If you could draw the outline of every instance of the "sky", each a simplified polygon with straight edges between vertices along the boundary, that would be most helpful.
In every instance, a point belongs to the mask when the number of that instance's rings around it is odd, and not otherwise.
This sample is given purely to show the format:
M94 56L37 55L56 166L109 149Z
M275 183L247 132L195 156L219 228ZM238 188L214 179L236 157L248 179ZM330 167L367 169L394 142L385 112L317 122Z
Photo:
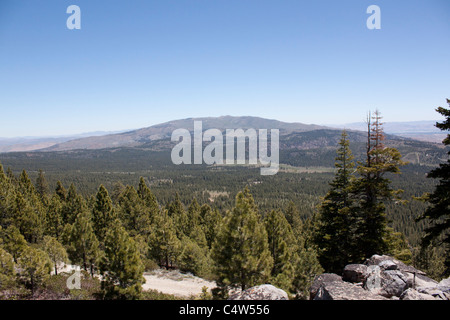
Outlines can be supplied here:
M145 0L69 0L0 0L0 137L65 135L94 131L111 131L141 128L176 119L225 115L242 116L256 116L284 121L318 124L338 124L364 121L368 110L380 109L385 121L440 120L441 116L434 111L437 106L447 107L446 99L450 97L450 0L332 0ZM366 12L369 5L377 5L381 11L381 29L369 30L365 22L371 15ZM81 11L81 29L68 30L66 22L71 15L66 12L69 5L78 5Z

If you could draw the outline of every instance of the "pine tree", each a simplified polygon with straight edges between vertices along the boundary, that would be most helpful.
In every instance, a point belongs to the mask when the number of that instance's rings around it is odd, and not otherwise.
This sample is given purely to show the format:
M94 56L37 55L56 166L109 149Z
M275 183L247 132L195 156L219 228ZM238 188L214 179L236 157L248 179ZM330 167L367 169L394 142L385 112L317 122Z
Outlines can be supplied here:
M19 257L17 262L18 266L19 274L20 279L31 289L31 293L34 294L35 290L46 280L50 277L51 267L51 262L48 256L44 251L27 246L23 251Z
M275 285L287 291L293 291L292 282L295 275L295 266L298 262L297 247L296 241L290 225L281 211L277 210L272 210L264 219L265 226L267 231L269 248L273 259L272 277Z
M63 208L62 204L59 197L55 193L50 200L48 205L46 219L46 234L60 240L60 238L64 229L64 223L62 214Z
M55 274L56 276L58 273L58 265L62 263L67 263L68 261L68 256L66 250L62 244L55 238L49 236L45 236L43 240L43 249L47 254L52 262L54 266Z
M218 210L216 209L213 210L209 205L205 204L200 208L200 213L202 224L201 224L206 240L208 248L211 249L212 245L215 240L218 228L222 220L222 217Z
M40 169L36 181L36 190L38 194L42 200L46 199L49 193L49 187L43 171L44 170Z
M127 186L123 192L118 200L119 205L118 210L120 219L125 227L127 231L132 236L141 235L147 238L151 231L151 226L152 220L150 210L145 204L138 194L137 190L132 186Z
M19 257L28 245L24 237L20 232L15 226L11 225L6 229L0 229L0 238L4 249L11 254L13 258L15 263L17 263Z
M141 296L142 285L145 281L143 277L144 267L140 258L140 254L135 242L121 225L120 221L116 221L112 224L112 228L107 233L105 239L105 253L100 264L100 270L103 277L102 282L102 288L107 299L137 299Z
M218 285L222 287L234 287L239 286L243 290L251 286L266 282L270 277L273 261L269 249L266 230L259 214L253 198L247 187L243 192L239 192L236 198L236 204L234 208L228 212L219 230L214 244L212 248L212 257L215 262L216 272L218 279Z
M154 232L150 236L149 245L152 257L157 261L161 267L170 268L177 257L179 253L180 247L180 241L176 235L176 231L173 220L168 213L166 209L155 218L155 223Z
M393 190L390 185L390 180L386 178L386 174L400 174L399 166L407 164L401 160L401 155L397 149L385 147L383 143L384 137L382 126L380 113L377 111L372 119L369 114L368 123L368 138L366 150L366 159L365 163L359 163L357 170L360 177L354 181L352 191L355 195L356 209L358 213L357 229L355 233L357 236L356 242L359 253L360 259L368 258L374 254L380 254L388 250L388 245L386 241L386 237L388 233L385 209L385 202L395 200L401 201L399 196L403 190Z
M428 175L428 178L439 179L439 182L432 193L425 196L430 205L422 215L417 220L419 221L424 220L430 224L425 230L425 234L422 240L422 247L426 248L431 245L444 247L445 257L445 267L444 276L450 275L450 188L450 158L445 163L441 163L438 168L431 171ZM436 127L444 131L450 131L450 100L448 99L449 108L439 107L435 110L445 117L445 121L436 123ZM444 146L450 146L450 133L443 141ZM447 154L450 155L450 150Z
M66 201L66 190L60 181L58 179L57 184L57 186L55 190L56 194L57 194L61 201Z
M348 135L344 129L340 140L335 163L336 171L334 179L330 184L330 188L319 208L318 223L318 229L315 236L315 242L320 249L320 262L327 272L341 273L346 264L355 263L359 262L360 256L355 250L354 246L356 241L355 236L355 226L356 222L355 213L353 206L353 200L351 195L354 169L353 156L349 146Z
M169 216L171 217L174 223L178 238L181 239L184 235L189 236L189 223L187 214L181 201L178 193L176 193L175 200L168 204L167 208Z
M13 257L6 251L0 246L0 290L4 290L14 286L15 282L15 270L14 266Z
M94 271L101 253L99 246L99 242L95 235L90 212L86 210L80 213L79 213L73 225L66 229L66 243L68 247L68 252L70 260L74 263L81 264L86 271L90 270L92 276L94 275Z
M138 194L141 199L144 203L145 206L149 209L150 209L150 217L153 218L153 216L159 213L159 205L156 198L148 186L147 186L143 177L140 177L140 180L138 188Z
M187 225L185 231L187 235L191 235L192 231L194 230L196 226L200 226L201 222L202 223L200 214L201 208L196 199L197 198L194 198L188 208L187 215Z
M107 230L111 228L113 223L116 219L116 215L110 198L107 189L101 184L96 195L93 211L92 219L93 223L94 231L97 238L101 244L103 243L106 235Z

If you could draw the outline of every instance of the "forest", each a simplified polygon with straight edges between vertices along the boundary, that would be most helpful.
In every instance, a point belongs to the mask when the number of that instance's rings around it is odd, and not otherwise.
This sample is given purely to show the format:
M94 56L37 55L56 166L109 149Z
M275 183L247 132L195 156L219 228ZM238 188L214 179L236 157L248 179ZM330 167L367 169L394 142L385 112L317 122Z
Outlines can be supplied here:
M204 292L201 299L225 299L230 288L245 289L258 284L270 283L286 291L292 299L306 299L308 289L315 276L324 272L341 272L345 264L362 262L373 254L388 254L427 272L431 277L439 279L448 274L448 241L445 211L434 209L442 205L442 183L437 180L444 175L445 163L438 167L425 163L407 163L402 157L402 146L388 146L382 128L381 118L377 112L369 119L367 142L350 142L348 133L343 131L334 150L334 166L312 160L331 150L297 150L291 155L310 159L315 165L295 166L295 161L282 165L278 174L270 177L259 176L259 168L247 166L170 166L167 162L167 152L129 149L48 153L21 153L2 155L0 169L0 297L4 299L32 299L40 296L57 299L66 294L73 299L167 299L162 293L142 291L143 273L157 268L178 269L218 283L211 294ZM65 263L81 266L85 287L77 291L64 288L67 275L58 273L58 268ZM432 147L434 151L421 156L439 157L440 148ZM150 153L153 157L151 166L141 166ZM440 113L448 115L449 110L441 108ZM425 178L430 172L435 179Z

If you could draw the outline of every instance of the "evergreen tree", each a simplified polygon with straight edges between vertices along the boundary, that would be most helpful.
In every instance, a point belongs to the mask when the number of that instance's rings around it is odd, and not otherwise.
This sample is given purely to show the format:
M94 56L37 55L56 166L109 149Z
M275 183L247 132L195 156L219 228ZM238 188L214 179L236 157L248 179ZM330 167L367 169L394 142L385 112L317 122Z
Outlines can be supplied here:
M52 262L54 266L55 274L56 276L58 273L58 265L62 263L67 263L68 261L68 256L66 250L62 244L55 238L49 236L45 236L43 240L43 249L47 254Z
M292 282L295 275L295 266L298 262L297 247L296 241L290 225L281 211L277 210L272 210L264 219L265 226L267 231L269 248L273 259L272 277L275 285L287 291L293 291Z
M205 277L209 275L211 271L211 266L212 262L209 257L206 248L201 248L196 242L185 236L181 241L180 246L180 253L177 259L177 266L183 271L191 272L196 275L201 277Z
M49 188L48 183L45 177L44 173L42 169L40 169L36 181L36 190L38 194L42 200L46 199L49 193Z
M243 192L239 192L236 198L236 204L234 208L228 212L219 230L214 244L212 250L212 257L215 262L216 272L218 279L218 285L222 287L230 287L240 286L242 290L255 285L266 282L270 277L273 261L269 249L266 230L259 214L253 198L247 187Z
M120 221L115 221L110 229L107 233L105 239L105 253L100 264L100 270L103 277L102 282L102 287L106 298L113 299L139 299L142 289L142 285L145 281L143 277L144 267L140 258L140 253L135 242L121 225Z
M62 214L63 208L62 204L59 197L55 193L50 200L48 206L47 210L46 223L47 228L46 230L46 234L60 240L60 238L64 229L64 223Z
M25 284L25 285L31 289L31 293L34 294L35 290L45 281L50 277L51 267L51 262L48 256L44 251L27 246L23 251L19 257L17 263L19 267L19 277Z
M302 225L302 221L300 215L300 213L297 207L294 203L293 201L290 201L284 210L286 219L290 225L292 229L294 236L298 236Z
M11 255L0 246L0 290L4 290L14 286L15 282L15 272L13 258Z
M382 254L388 250L388 245L386 241L386 237L388 232L385 208L385 202L395 200L401 201L399 196L403 190L393 190L390 185L390 180L386 178L386 174L400 174L399 166L407 164L401 160L401 155L397 149L385 147L382 142L384 139L380 114L377 110L373 118L374 122L371 124L371 117L368 118L368 138L366 150L366 159L364 163L359 163L357 170L360 177L354 180L352 193L353 192L355 197L357 216L356 244L359 252L360 261L375 254ZM351 260L357 261L356 254Z
M96 195L95 202L93 208L93 225L95 234L97 238L101 244L103 243L106 235L107 230L111 228L114 221L115 221L116 215L110 198L108 192L104 186L101 184Z
M159 205L156 198L148 186L147 186L143 177L140 177L140 180L138 188L138 194L141 199L144 203L145 206L149 209L150 209L150 217L152 218L157 214L159 213Z
M200 213L202 224L201 224L206 240L208 248L211 249L213 243L216 237L217 232L220 224L222 220L222 217L217 209L212 210L209 205L205 204L200 208Z
M180 245L180 241L177 236L175 227L172 218L168 214L168 213L165 209L160 215L156 216L154 232L150 235L149 245L151 253L154 259L158 262L161 267L166 267L167 269L172 266L173 263L176 259L179 253Z
M171 217L174 223L178 239L181 239L184 235L189 236L189 224L188 217L186 213L183 205L181 201L178 193L176 193L175 200L168 204L167 208L169 216Z
M432 193L425 196L430 205L422 215L417 220L424 220L430 224L425 230L425 235L422 240L422 247L425 248L431 245L444 247L445 257L445 267L444 276L450 275L450 158L445 163L441 163L438 168L431 171L428 175L428 178L439 179L439 182ZM450 131L450 100L448 99L449 108L439 107L435 110L445 117L445 121L436 123L436 127L444 131ZM444 146L450 146L450 133L443 141ZM450 151L447 153L450 155Z
M197 198L194 198L188 208L187 215L187 225L185 230L186 234L186 235L190 235L196 226L200 226L201 222L201 218L200 214L201 208L196 199Z
M319 209L318 222L318 229L315 236L315 242L320 249L320 262L327 272L340 273L347 264L360 262L360 257L354 246L356 242L355 235L356 218L354 208L352 208L353 200L351 196L354 166L352 153L349 147L348 135L344 129L340 140L335 163L336 171L334 179L330 184L330 189L326 195Z
M151 230L151 218L150 209L144 204L144 200L141 199L136 190L133 186L127 186L125 190L122 193L118 201L119 205L118 212L119 210L119 216L124 226L131 236L141 235L146 237L150 234Z
M60 181L58 179L57 184L57 186L55 190L56 194L60 199L61 201L65 201L66 199L66 190Z
M6 229L0 229L0 238L4 249L11 254L15 262L17 263L19 257L28 245L24 237L20 232L15 226L11 225Z
M73 225L66 229L67 237L66 243L68 247L68 252L70 260L74 263L81 264L86 271L90 270L92 276L94 275L94 271L98 260L101 255L101 252L99 248L99 242L95 235L90 212L86 210L80 213L79 213Z

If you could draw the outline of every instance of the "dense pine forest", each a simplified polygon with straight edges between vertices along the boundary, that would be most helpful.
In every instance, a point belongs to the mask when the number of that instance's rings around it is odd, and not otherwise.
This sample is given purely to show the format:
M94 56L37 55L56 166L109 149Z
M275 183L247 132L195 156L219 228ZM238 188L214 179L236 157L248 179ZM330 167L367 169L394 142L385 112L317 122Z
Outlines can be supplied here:
M82 291L70 292L73 299L153 299L161 296L142 291L143 273L158 268L177 269L217 282L212 295L215 299L226 298L230 288L245 289L257 284L270 283L288 292L292 298L303 299L314 277L323 272L341 272L345 264L362 262L373 254L387 254L423 270L436 279L444 277L448 272L447 230L448 218L439 210L432 210L445 198L431 192L440 190L439 178L444 177L445 164L433 170L435 179L425 177L435 167L428 163L407 163L402 156L401 148L391 147L385 139L378 111L368 121L367 142L350 142L349 133L344 131L332 152L334 160L332 167L322 154L332 151L296 151L289 159L295 156L309 158L301 168L291 161L282 165L279 173L272 177L259 176L259 168L246 166L171 166L167 160L167 152L127 149L49 153L15 153L2 155L0 169L0 297L5 298L34 298L66 283L64 275L58 274L58 269L64 262L80 266L87 286ZM139 167L150 155L152 166ZM437 157L438 147L426 156ZM439 112L448 117L448 110L442 108Z

